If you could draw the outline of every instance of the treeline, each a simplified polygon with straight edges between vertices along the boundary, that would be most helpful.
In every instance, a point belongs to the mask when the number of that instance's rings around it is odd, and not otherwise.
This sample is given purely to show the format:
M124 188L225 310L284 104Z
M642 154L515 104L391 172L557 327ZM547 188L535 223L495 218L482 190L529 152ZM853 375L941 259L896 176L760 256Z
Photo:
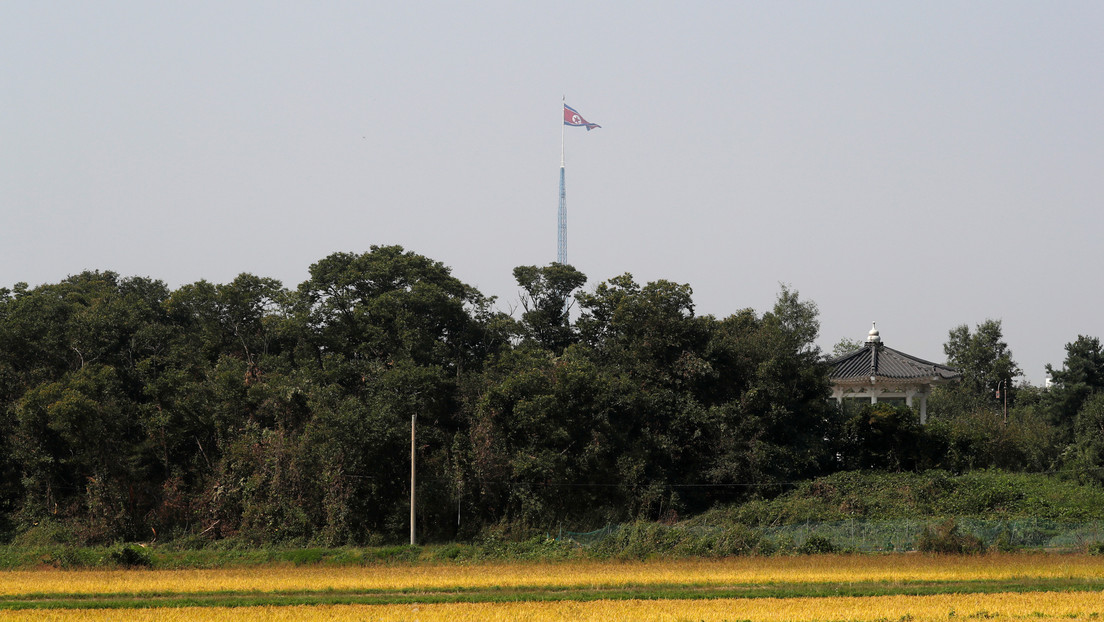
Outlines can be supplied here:
M942 469L957 473L990 468L1010 471L1049 474L1086 483L1104 482L1104 350L1098 338L1081 335L1065 346L1067 355L1061 368L1046 365L1054 385L1047 389L1016 381L1023 375L1003 337L1000 320L986 320L972 330L965 324L950 329L944 348L948 364L963 372L961 382L936 387L929 402L929 424L921 427L914 412L881 404L854 412L846 407L842 414L841 462L845 469L873 469L915 471Z
M311 266L309 279L292 291L273 279L244 274L228 284L195 283L171 290L158 280L87 271L56 284L0 290L0 531L7 540L54 529L80 543L190 538L335 545L401 541L408 529L410 420L417 420L419 534L438 540L472 537L490 526L584 526L641 518L665 518L783 490L792 482L846 468L1052 468L1075 459L1095 468L1098 458L1078 413L1104 411L1094 386L1063 392L1077 423L1052 413L1058 394L1020 389L1009 425L1008 444L998 451L961 421L993 414L985 384L932 401L947 414L923 431L900 408L840 412L830 403L826 359L816 346L817 308L785 287L767 313L745 309L723 319L695 315L690 286L663 281L641 285L625 274L584 292L585 276L570 266L520 267L514 270L521 294L520 319L496 310L492 301L452 276L447 266L394 245L361 254L336 253Z

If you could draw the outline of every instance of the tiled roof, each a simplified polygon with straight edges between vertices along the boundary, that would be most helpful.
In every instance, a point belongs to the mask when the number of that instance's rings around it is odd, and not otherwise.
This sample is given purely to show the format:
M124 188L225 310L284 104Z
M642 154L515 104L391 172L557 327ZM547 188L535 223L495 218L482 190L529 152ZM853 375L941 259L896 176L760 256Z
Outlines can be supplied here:
M834 381L856 379L868 379L872 376L894 379L930 379L938 381L961 379L961 373L955 369L911 356L877 343L869 343L863 347L829 361L832 368L830 379Z

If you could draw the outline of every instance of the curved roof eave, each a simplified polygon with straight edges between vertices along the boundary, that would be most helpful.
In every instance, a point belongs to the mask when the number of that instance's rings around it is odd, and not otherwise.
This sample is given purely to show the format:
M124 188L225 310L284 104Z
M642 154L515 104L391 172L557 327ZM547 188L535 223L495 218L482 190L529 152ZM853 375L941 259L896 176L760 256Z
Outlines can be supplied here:
M872 376L895 381L911 380L920 381L926 380L932 384L941 383L960 379L962 374L956 369L912 356L880 344L873 346L869 345L828 361L833 368L829 378L834 382L852 379L868 379Z

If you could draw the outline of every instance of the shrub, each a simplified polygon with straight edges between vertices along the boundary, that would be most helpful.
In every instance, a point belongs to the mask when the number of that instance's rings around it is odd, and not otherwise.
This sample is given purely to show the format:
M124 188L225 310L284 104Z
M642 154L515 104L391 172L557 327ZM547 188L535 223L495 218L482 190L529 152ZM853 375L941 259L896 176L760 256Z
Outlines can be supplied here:
M41 547L62 546L73 546L78 544L78 538L70 526L62 522L45 519L35 523L29 528L15 537L12 544L19 546Z
M1005 527L997 536L991 545L991 549L1000 552L1013 552L1022 548L1014 543L1011 529Z
M958 526L953 519L947 519L941 523L926 527L920 535L917 544L917 549L922 552L949 554L973 554L981 552L983 548L983 542L974 535L959 533Z
M323 559L329 550L314 548L303 548L301 549L291 549L278 553L276 557L279 559L288 561L297 566L319 564Z
M805 554L829 554L839 552L839 549L829 538L814 534L807 539L797 550L798 553Z
M110 560L119 566L127 568L148 568L153 566L153 560L149 553L145 550L135 546L127 545L111 552L109 556Z
M626 559L645 559L661 553L670 552L678 543L679 538L672 528L662 524L643 521L638 521L624 525L614 533L600 541L594 548L595 552L601 556L607 556Z
M698 526L682 524L672 526L642 521L624 525L615 532L599 541L592 550L597 556L627 559L645 559L658 556L691 557L722 557L752 553L761 549L764 543L758 532L744 525L733 523L722 526Z
M479 547L465 544L451 543L432 550L432 558L440 560L449 560L453 561L462 560L474 560L479 559L482 553Z
M41 564L61 569L91 568L101 565L104 560L101 550L73 547L65 547L50 550L40 556L39 560Z

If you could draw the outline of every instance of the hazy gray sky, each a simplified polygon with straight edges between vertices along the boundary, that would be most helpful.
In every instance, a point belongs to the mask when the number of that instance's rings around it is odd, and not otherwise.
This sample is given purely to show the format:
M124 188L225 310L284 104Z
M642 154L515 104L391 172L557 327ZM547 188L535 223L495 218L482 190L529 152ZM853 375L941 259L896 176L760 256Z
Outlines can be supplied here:
M875 319L887 345L941 362L948 329L996 317L1028 379L1039 384L1045 363L1062 364L1064 344L1082 333L1104 337L1101 234L1104 158L1104 2L543 2L12 2L0 4L0 284L55 282L88 268L159 278L173 287L203 279L223 284L242 271L278 278L291 288L306 278L309 265L334 251L365 251L373 244L397 244L450 265L457 276L509 307L517 302L512 267L555 260L561 96L602 130L566 129L570 261L597 283L626 271L642 282L663 278L693 285L698 313L723 316L745 307L769 309L782 281L820 305L824 348L844 337L863 338Z

